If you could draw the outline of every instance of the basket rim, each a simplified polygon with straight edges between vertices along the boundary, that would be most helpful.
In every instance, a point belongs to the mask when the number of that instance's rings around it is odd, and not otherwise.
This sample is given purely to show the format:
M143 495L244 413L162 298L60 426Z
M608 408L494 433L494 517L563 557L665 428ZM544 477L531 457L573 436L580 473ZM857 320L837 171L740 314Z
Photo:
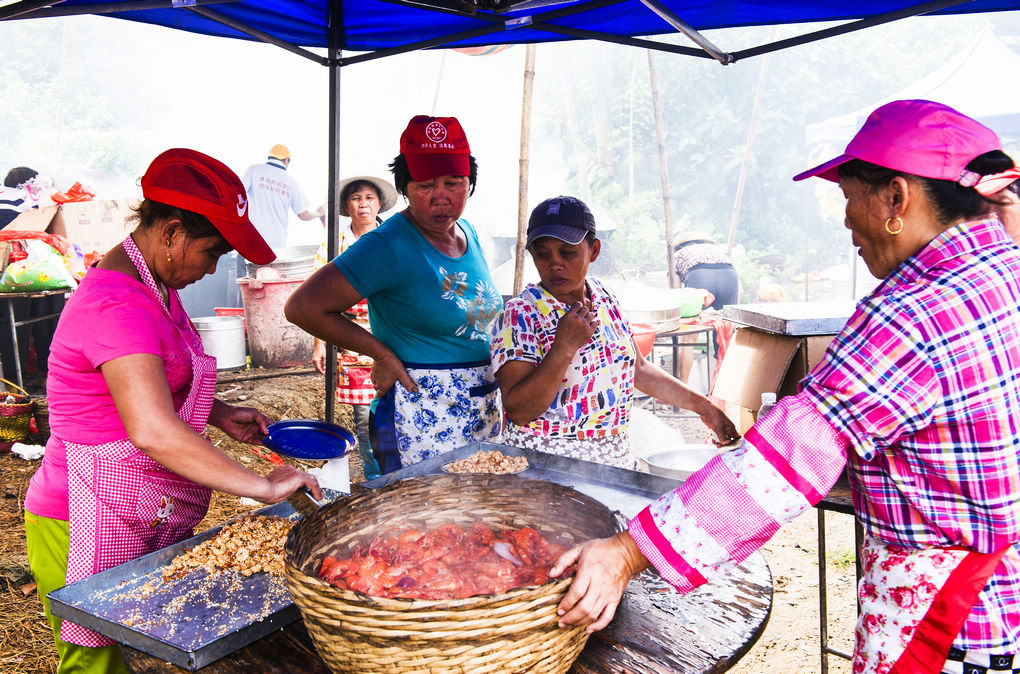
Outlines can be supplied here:
M25 389L11 381L4 378L0 377L0 382L10 387L20 391L20 395L26 397L31 398L31 395Z
M531 585L514 588L501 593L480 594L458 599L421 599L372 596L353 590L339 588L318 577L318 571L324 551L320 549L318 553L309 557L298 556L298 537L306 526L318 526L317 520L331 516L330 511L335 509L346 510L344 506L349 499L378 498L393 498L392 492L412 488L435 481L479 481L512 484L521 479L512 475L488 474L457 474L443 473L410 477L361 494L339 499L298 522L289 532L284 562L288 575L294 573L294 582L306 583L308 592L325 592L331 600L348 602L360 606L389 607L397 611L423 610L432 607L444 610L468 609L487 603L498 604L515 600L515 596L540 589L544 592L564 593L574 576L551 578L541 585ZM618 512L594 498L569 486L538 480L556 492L579 502L604 509L606 517L614 521L614 531L620 531Z

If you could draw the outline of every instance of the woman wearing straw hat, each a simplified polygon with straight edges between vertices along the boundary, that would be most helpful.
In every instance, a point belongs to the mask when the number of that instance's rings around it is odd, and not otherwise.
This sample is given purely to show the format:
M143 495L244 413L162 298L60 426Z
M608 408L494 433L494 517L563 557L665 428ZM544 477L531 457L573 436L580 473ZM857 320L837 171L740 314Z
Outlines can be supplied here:
M823 498L845 468L849 474L857 517L865 530L853 672L962 672L1015 671L1020 665L1020 443L1016 422L1020 407L1020 252L995 217L986 215L996 193L1020 174L992 131L955 110L931 101L892 101L873 112L842 155L795 178L816 176L838 183L846 199L845 224L873 276L884 280L858 306L819 364L800 383L798 394L784 398L746 433L741 448L714 459L677 489L639 513L625 533L574 548L559 559L554 574L579 559L578 574L560 606L563 624L589 624L594 631L608 624L630 575L650 565L683 593L745 559L783 525Z
M118 648L110 639L50 614L47 592L190 537L207 510L213 489L274 504L305 485L317 496L322 493L314 477L289 466L280 466L265 477L250 471L213 446L204 431L209 423L237 440L256 444L264 438L270 419L253 408L228 405L215 398L216 358L205 355L200 338L183 308L177 291L214 271L219 257L233 249L255 263L268 264L275 256L247 218L247 196L237 176L221 162L194 150L170 149L155 158L140 181L144 198L136 210L138 225L130 235L89 270L63 310L51 347L46 388L51 432L42 464L33 476L24 501L28 557L60 654L59 672L124 672Z
M363 234L374 229L382 222L377 214L390 210L397 201L397 192L387 180L371 176L355 176L341 181L338 186L341 215L350 218L349 224L340 231L337 251L340 255ZM338 367L337 402L352 405L355 427L365 479L372 479L380 475L378 466L372 453L369 434L369 406L374 396L374 389L371 383L371 357L343 351ZM370 331L367 301L362 300L345 313L363 329ZM326 357L325 342L315 337L312 361L318 371L324 374ZM315 270L319 269L329 261L326 242L324 240L315 257Z
M501 426L498 388L489 360L487 327L502 305L502 297L494 285L475 228L461 216L477 180L477 167L463 129L455 117L412 117L400 138L400 152L391 164L396 190L407 200L407 207L361 238L330 265L323 266L290 296L285 307L287 319L328 343L373 357L372 380L376 395L373 405L372 449L384 474L470 443L498 437ZM341 315L364 298L368 300L371 334Z

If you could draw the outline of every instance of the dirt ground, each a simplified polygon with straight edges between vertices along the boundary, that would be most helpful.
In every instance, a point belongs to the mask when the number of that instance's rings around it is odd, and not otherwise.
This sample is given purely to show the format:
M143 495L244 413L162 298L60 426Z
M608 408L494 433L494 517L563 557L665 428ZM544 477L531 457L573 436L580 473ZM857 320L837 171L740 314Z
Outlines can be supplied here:
M742 674L759 674L763 672L804 673L820 671L816 510L809 511L783 529L761 549L772 572L775 590L771 617L765 631L751 651L730 671ZM0 476L4 494L0 506L0 674L35 674L54 671L56 660L50 635L28 568L24 544L22 504L29 479L40 461L25 461L9 454L0 454ZM225 402L255 406L273 418L324 418L322 379L312 371L260 379L241 379L243 375L223 374L216 393ZM851 651L854 620L853 520L850 516L827 513L828 628L832 647L847 652ZM216 493L207 518L196 529L201 532L253 508L241 504L236 496ZM212 428L212 441L239 461L261 474L270 471L272 464ZM830 655L828 672L843 674L851 671L847 661ZM351 458L351 479L356 482L364 479L356 452ZM338 423L351 427L350 407L338 406ZM46 439L39 434L29 439L42 444Z

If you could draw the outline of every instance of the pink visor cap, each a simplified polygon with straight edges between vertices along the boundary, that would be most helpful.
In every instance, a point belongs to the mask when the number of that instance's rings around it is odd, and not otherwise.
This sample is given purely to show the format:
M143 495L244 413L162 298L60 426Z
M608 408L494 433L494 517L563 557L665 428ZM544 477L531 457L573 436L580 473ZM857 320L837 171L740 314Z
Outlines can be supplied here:
M990 129L954 109L939 103L923 100L900 100L885 104L871 113L863 126L852 139L842 155L795 176L792 180L799 181L814 176L835 182L839 181L838 166L856 158L885 168L921 177L959 182L972 187L978 177L965 169L967 164L976 157L993 150L1001 150L1002 146L998 136Z

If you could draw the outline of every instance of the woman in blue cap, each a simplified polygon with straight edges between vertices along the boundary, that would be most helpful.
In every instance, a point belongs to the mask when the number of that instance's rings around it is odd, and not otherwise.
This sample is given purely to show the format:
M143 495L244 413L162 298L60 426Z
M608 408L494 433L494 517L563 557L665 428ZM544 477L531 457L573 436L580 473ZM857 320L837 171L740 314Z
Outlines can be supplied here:
M728 444L740 437L730 419L706 397L638 355L629 326L611 290L599 280L588 276L588 266L598 258L601 250L593 215L585 204L574 197L562 196L545 200L534 209L529 220L526 245L542 282L530 285L506 304L493 324L490 348L493 369L500 386L507 423L503 443L628 468L636 468L627 431L634 388L670 404L696 411L717 436L719 445Z

